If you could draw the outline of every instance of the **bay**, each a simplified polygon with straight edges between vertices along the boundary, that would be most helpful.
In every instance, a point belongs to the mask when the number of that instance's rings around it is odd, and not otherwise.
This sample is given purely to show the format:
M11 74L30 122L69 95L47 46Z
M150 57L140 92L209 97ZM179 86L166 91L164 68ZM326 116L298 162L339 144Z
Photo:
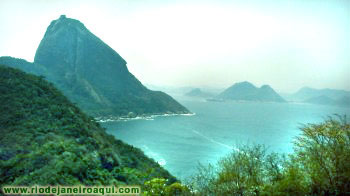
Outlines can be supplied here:
M350 112L349 108L308 104L286 103L235 102L209 102L202 100L195 99L189 100L179 100L185 106L196 115L188 116L162 116L140 120L119 121L102 123L109 133L127 143L142 149L146 155L152 158L180 179L185 179L196 172L198 164L216 163L221 158L233 150L237 150L240 145L251 144L263 144L267 146L269 151L281 153L293 153L293 141L300 133L300 127L304 124L321 122L326 118L335 114L350 116Z

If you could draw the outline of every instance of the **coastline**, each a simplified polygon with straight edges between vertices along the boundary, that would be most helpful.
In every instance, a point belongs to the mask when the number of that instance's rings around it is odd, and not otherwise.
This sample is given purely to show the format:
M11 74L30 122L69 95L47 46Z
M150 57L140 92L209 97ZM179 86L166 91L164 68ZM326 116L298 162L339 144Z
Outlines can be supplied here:
M100 123L112 122L123 121L140 120L153 120L158 117L162 117L179 116L193 116L197 114L195 113L185 113L181 114L172 113L168 114L162 114L144 115L134 117L130 117L122 116L123 117L117 116L106 116L96 117L95 120Z

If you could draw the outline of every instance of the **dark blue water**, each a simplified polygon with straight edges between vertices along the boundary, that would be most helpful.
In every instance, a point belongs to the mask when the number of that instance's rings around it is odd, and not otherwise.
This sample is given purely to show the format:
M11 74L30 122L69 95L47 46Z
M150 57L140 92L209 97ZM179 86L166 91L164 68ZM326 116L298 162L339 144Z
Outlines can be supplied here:
M251 103L188 101L182 101L180 102L197 115L192 116L179 116L157 117L152 120L137 120L102 123L102 125L106 127L108 132L117 138L142 149L146 155L153 158L161 164L173 174L181 179L194 173L199 162L203 164L214 163L238 146L244 144L264 144L268 147L270 151L286 153L293 153L293 146L292 141L300 132L299 127L306 123L316 123L321 121L328 116L335 114L346 114L350 117L350 112L349 108L304 104L276 103Z

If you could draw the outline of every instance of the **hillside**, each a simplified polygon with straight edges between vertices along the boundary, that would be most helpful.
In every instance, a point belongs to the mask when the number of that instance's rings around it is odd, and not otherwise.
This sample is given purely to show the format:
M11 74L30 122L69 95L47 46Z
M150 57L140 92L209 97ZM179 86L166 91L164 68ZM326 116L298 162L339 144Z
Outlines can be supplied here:
M300 102L323 105L333 105L343 107L349 107L350 105L350 91L341 90L333 89L318 89L306 87L303 87L295 93L291 94L287 96L286 97L288 101L299 102Z
M135 115L172 113L180 114L189 113L189 111L170 96L160 91L152 91L143 86L139 80L129 72L126 61L120 55L92 33L78 20L66 18L63 14L59 19L52 21L45 33L35 54L34 63L27 63L19 59L9 59L9 57L0 60L1 63L21 69L27 72L45 76L51 82L69 98L72 102L76 103L85 111L94 116L107 115L125 116L130 114Z
M217 96L218 99L229 100L251 101L273 102L285 102L285 100L278 94L268 85L264 85L260 88L255 87L254 85L248 82L239 82L241 83L236 83L230 87L228 88Z
M200 97L204 98L214 96L210 93L204 92L199 88L195 88L185 94L186 96L193 97Z
M40 76L41 75L48 75L47 71L45 67L40 65L35 65L23 59L10 57L11 56L3 56L1 57L0 58L0 64L2 65L6 65L15 68L19 69L27 73L29 73Z
M306 100L304 102L313 104L328 105L332 105L337 103L332 99L326 96L316 96L318 97L313 97Z
M307 87L303 87L295 93L289 96L288 100L289 99L292 101L300 101L302 102L308 99L314 98L316 97L325 96L334 100L342 98L348 96L350 97L350 91L341 90L333 89L318 89Z
M73 104L58 90L53 85L42 78L11 68L0 65L0 112L0 134L0 184L23 185L32 185L37 184L42 185L53 184L71 185L80 184L88 185L135 184L140 184L155 177L169 178L169 184L177 180L152 160L146 157L141 150L116 139L111 135L107 134L95 120L81 112L79 108Z
M350 107L350 96L344 96L336 100L336 104L340 106Z

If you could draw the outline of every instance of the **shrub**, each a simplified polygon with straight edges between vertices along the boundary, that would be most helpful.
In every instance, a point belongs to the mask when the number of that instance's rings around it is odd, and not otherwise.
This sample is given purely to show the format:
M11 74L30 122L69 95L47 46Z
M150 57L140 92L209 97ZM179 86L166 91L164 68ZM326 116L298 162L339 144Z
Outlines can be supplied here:
M216 166L201 167L201 168L189 184L193 192L197 195L286 195L346 195L350 195L350 124L346 122L346 117L338 116L338 119L328 118L323 123L305 125L301 128L302 134L295 140L295 152L287 157L284 155L279 155L275 153L266 153L266 147L259 145L247 146L243 146L237 151L233 151L227 156L220 160Z

